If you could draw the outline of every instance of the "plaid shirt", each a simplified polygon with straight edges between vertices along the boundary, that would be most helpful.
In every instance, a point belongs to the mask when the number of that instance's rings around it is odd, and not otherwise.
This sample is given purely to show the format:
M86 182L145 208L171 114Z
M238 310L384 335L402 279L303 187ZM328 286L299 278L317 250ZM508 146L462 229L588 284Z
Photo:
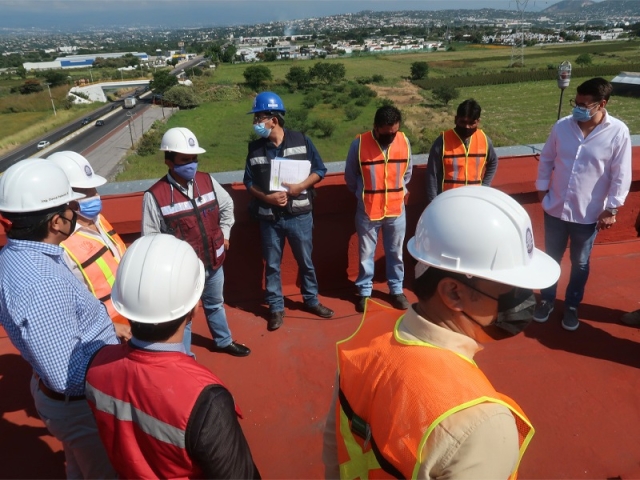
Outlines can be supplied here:
M74 277L62 258L63 249L56 245L39 242L8 239L7 245L0 251L0 321L11 341L48 387L57 392L72 396L84 394L84 381L88 364L94 353L104 345L118 343L112 323L103 304L96 299L86 287Z

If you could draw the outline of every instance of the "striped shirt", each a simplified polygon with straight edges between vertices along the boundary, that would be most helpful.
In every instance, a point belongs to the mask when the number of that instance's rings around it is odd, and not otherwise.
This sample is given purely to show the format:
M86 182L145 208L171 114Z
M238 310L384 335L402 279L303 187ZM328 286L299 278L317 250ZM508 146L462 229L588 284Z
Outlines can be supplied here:
M9 239L7 244L0 253L0 323L6 331L12 343L48 387L57 392L72 396L84 395L84 381L88 364L94 353L104 345L118 343L113 325L103 304L98 301L82 283L77 280L66 266L62 257L63 249L57 245L40 242Z

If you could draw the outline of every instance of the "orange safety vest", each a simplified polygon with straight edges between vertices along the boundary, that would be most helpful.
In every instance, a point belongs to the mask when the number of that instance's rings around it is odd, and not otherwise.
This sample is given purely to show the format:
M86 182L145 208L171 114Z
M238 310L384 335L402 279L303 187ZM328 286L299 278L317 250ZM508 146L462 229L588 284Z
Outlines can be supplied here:
M407 341L398 336L398 327L403 316L397 319L398 311L369 301L360 326L355 334L337 344L339 375L339 404L336 409L336 426L340 475L342 479L405 478L416 478L423 460L422 453L430 434L448 415L485 402L496 402L512 410L518 428L520 452L519 462L534 433L533 427L519 406L510 398L497 392L472 360L445 349L420 341ZM517 479L517 466L510 478Z
M455 131L452 129L442 133L443 139L443 178L442 191L444 191L466 185L480 185L485 172L486 162L488 154L488 141L484 132L479 129L470 137L468 149Z
M119 262L110 249L101 239L81 231L77 231L61 244L62 246L81 271L87 285L94 296L104 304L113 323L129 324L128 320L116 312L111 302L111 292ZM97 221L99 225L115 245L121 258L126 249L124 242L102 215L99 215Z
M405 193L404 176L409 164L409 146L407 138L402 132L398 132L394 140L388 148L386 154L382 149L371 131L359 135L359 161L363 182L363 199L365 211L371 221L381 220L386 217L399 217L402 213Z

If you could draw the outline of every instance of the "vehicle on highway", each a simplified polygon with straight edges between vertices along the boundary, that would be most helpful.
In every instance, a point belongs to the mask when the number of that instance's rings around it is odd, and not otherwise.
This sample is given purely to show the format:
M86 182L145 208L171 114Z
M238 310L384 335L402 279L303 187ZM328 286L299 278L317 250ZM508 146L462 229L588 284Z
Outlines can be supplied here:
M37 149L40 150L45 148L49 146L50 144L50 142L45 140L41 141L37 144Z
M81 126L82 124L83 126L88 124L89 123L91 119L89 117L85 117L81 122Z
M104 126L105 123L104 120L98 120L95 123L95 125L96 127L100 126Z
M123 108L127 109L134 108L136 105L136 101L135 97L129 97L124 99L124 104Z

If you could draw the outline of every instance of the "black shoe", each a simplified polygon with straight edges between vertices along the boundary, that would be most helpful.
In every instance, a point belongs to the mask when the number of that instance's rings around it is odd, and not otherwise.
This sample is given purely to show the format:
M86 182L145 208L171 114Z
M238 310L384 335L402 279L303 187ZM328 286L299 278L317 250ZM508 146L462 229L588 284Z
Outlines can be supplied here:
M267 328L270 331L274 331L280 328L283 324L283 320L285 312L283 311L274 311L276 312L271 312Z
M406 297L403 293L399 294L392 294L391 297L391 305L396 309L402 310L406 310L410 307L410 303L408 301Z
M308 312L318 316L322 318L330 318L334 315L334 311L326 307L319 303L317 305L311 306L305 304L305 310Z
M367 300L371 297L365 296L359 296L357 297L356 306L356 311L359 313L364 313Z
M239 357L243 357L247 356L252 352L249 348L242 344L239 344L233 341L225 347L215 347L213 351L220 353L226 353L233 356Z

